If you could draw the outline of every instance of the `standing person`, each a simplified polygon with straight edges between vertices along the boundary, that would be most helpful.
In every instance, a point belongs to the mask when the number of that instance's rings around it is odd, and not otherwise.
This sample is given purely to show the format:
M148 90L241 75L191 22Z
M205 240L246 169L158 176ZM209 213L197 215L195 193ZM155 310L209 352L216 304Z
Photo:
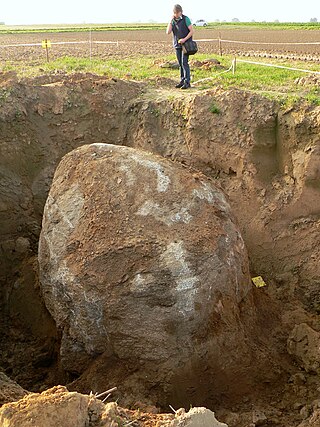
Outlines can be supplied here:
M173 9L173 15L167 27L166 33L169 34L173 33L173 43L176 50L176 55L179 63L180 69L180 82L175 87L177 88L186 89L190 88L190 69L188 61L189 61L189 55L184 53L183 54L182 45L184 43L193 36L193 28L190 20L187 16L183 15L182 7L178 4L176 4Z

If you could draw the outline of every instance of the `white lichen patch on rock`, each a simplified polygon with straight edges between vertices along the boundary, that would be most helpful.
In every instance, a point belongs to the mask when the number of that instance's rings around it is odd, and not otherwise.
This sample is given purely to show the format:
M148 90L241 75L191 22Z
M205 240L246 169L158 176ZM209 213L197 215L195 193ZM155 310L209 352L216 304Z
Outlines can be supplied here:
M53 261L57 255L57 253L65 250L66 241L68 240L69 235L76 227L82 212L82 208L84 204L84 199L82 194L77 185L71 185L59 199L60 200L56 200L51 196L49 194L44 211L44 220L48 222L51 226L45 237L50 254Z
M145 216L149 215L169 226L175 223L181 222L187 224L193 219L189 212L187 207L180 207L182 206L174 207L162 206L148 199L137 211L137 215Z
M217 204L220 209L224 211L229 211L229 206L223 194L224 193L214 191L212 187L212 186L207 183L201 181L201 185L197 188L193 190L193 195L197 197L202 200L206 200L209 204Z
M197 290L196 286L199 281L199 279L191 269L186 259L188 254L184 247L184 241L180 241L178 242L171 242L161 256L161 260L165 267L168 268L176 283L176 289L178 298L177 305L178 310L183 313L184 316L192 315L194 310L194 300Z
M119 170L123 172L125 174L126 178L126 184L131 187L132 186L136 183L136 178L131 169L131 166L129 162L124 162L119 166Z
M142 273L138 273L133 279L131 283L130 288L132 291L138 294L144 294L144 292L148 291L150 287L150 283L151 284L155 283L155 279L153 275L151 273L147 273L143 274Z
M155 161L152 161L144 159L139 156L132 154L132 159L140 165L150 170L152 170L156 172L157 180L157 191L159 192L163 192L167 191L168 188L170 183L170 179L168 175L165 174L165 171L162 165Z

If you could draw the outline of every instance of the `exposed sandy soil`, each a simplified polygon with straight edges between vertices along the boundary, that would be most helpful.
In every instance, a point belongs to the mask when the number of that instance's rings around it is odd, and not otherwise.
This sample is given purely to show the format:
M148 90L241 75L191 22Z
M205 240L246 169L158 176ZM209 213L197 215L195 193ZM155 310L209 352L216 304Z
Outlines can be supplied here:
M249 253L252 275L262 274L269 285L264 289L252 289L258 317L252 331L256 346L264 349L269 356L258 360L245 359L234 378L226 378L221 372L216 378L216 390L207 390L205 377L199 378L199 385L180 383L174 393L164 397L162 404L175 403L179 406L202 402L216 411L220 420L228 423L230 427L249 427L255 410L261 413L256 425L295 427L312 413L320 384L317 372L308 372L302 363L287 352L287 340L295 325L306 323L316 332L320 331L319 264L319 108L301 105L289 110L282 110L279 105L256 95L235 90L225 91L218 87L206 92L192 91L186 94L166 88L159 84L152 88L139 83L110 80L90 75L42 77L18 82L12 73L0 76L1 99L0 112L0 241L1 318L0 366L26 390L36 391L62 383L82 392L90 392L90 375L100 376L98 393L115 384L114 378L103 376L106 367L102 356L79 378L61 370L58 354L61 336L43 304L38 285L36 255L43 208L55 168L64 154L81 145L99 142L127 145L156 153L202 172L215 181L227 195L242 232ZM134 371L135 366L124 366L113 360L113 368L124 374ZM220 114L213 114L208 111L213 102L220 107ZM194 399L186 404L184 391L188 387ZM138 407L144 396L134 396Z
M117 41L119 45L108 44L98 45L93 43L92 55L99 58L124 57L142 55L163 56L172 53L172 47L171 36L167 36L163 30L138 30L136 31L104 31L92 33L92 41ZM307 31L299 30L277 30L233 29L213 30L196 28L195 39L217 39L220 33L222 39L238 41L272 43L289 43L320 42L320 30ZM54 42L89 41L89 33L52 33L0 35L0 60L19 61L23 60L33 64L41 63L45 57L45 51L40 47L1 48L1 45L25 43L40 43L43 39L47 38ZM270 45L223 43L222 47L224 53L241 55L258 56L272 56L311 60L320 60L320 45ZM80 45L55 45L50 50L50 58L54 59L64 56L90 57L89 43ZM199 42L199 53L218 54L218 42Z

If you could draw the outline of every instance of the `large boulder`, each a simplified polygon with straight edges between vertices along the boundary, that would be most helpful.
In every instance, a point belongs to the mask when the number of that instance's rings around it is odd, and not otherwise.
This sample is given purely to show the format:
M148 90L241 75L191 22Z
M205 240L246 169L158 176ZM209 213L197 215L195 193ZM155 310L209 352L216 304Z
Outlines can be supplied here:
M250 290L247 253L238 228L235 224L223 193L213 185L212 181L199 173L157 156L127 147L102 144L94 144L76 149L64 157L57 169L45 207L39 249L40 279L45 303L62 332L61 359L65 369L78 373L83 372L93 358L102 353L107 357L131 361L136 368L144 363L152 363L157 370L150 382L157 382L157 375L169 376L177 373L182 365L196 356L198 347L208 359L207 343L211 342L215 355L221 354L221 360L228 365L240 355L244 340L243 326L240 320L239 306ZM161 370L161 365L170 363L170 368Z

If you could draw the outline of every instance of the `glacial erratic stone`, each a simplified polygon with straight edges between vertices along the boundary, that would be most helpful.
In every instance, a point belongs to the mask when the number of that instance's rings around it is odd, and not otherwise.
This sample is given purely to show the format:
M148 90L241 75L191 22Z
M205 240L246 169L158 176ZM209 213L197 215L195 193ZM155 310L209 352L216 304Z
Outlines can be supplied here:
M92 359L102 353L125 360L156 363L158 367L169 360L173 367L195 355L195 346L205 347L205 342L220 337L214 345L216 353L225 351L226 346L238 348L237 342L231 343L238 331L242 341L243 327L239 318L239 305L250 289L247 253L241 236L222 192L213 185L212 181L200 173L154 155L127 147L102 144L92 144L73 151L64 157L57 169L45 208L39 250L40 276L42 291L46 304L62 333L61 360L65 369L81 373Z

